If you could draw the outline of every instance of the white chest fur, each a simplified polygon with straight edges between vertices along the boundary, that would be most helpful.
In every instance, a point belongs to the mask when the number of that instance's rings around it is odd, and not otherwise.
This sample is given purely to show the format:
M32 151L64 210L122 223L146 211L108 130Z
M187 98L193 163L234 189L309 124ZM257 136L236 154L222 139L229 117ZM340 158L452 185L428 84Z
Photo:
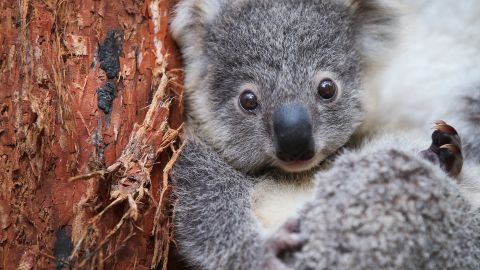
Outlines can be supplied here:
M306 179L299 181L284 181L266 180L256 185L252 198L252 207L254 214L258 220L264 227L266 230L271 232L275 230L289 218L294 216L304 203L312 197L314 193L314 188L313 179Z

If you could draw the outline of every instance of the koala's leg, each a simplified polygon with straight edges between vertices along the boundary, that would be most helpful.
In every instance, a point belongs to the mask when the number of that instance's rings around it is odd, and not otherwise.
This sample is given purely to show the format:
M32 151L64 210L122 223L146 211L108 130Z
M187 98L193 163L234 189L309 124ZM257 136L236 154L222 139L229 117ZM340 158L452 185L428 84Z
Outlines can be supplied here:
M184 149L181 156L175 166L172 176L174 183L174 193L177 199L175 210L175 223L176 241L178 245L180 254L186 258L192 265L205 269L289 269L277 258L283 251L297 248L301 243L301 239L295 229L287 224L271 237L263 233L260 226L253 216L251 209L251 194L255 184L255 180L240 173L227 164L212 150L192 141Z
M339 157L331 169L317 174L317 192L315 197L304 209L301 215L301 230L309 236L309 240L300 252L292 253L288 259L294 269L480 269L480 242L478 238L480 231L480 216L460 194L458 185L435 165L418 156L417 152L391 149L346 153Z
M461 171L463 164L463 158L461 142L460 138L455 128L440 120L435 122L435 130L432 134L432 143L428 149L421 152L421 155L428 160L438 165L451 176L454 177L458 176Z

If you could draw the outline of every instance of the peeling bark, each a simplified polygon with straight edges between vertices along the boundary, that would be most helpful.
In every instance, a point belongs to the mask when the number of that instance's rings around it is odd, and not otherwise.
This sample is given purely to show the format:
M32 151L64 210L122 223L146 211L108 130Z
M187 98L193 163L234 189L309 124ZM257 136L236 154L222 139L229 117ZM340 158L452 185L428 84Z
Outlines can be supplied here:
M7 0L0 3L0 154L0 269L166 269L172 231L168 173L182 147L178 140L182 125L182 93L179 57L174 44L168 34L169 11L174 4L175 0L123 0L119 1L95 0Z

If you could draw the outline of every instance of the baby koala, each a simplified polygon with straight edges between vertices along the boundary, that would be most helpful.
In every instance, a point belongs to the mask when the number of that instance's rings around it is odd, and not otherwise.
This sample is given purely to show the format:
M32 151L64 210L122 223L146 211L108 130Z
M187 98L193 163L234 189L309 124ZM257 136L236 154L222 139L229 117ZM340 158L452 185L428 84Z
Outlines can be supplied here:
M389 39L393 18L381 1L368 0L185 0L179 2L171 27L173 35L181 47L185 65L186 125L188 143L176 165L172 176L178 201L176 205L176 239L180 252L191 265L205 269L287 269L287 265L281 259L287 252L300 248L305 241L298 220L287 220L309 199L318 200L314 198L313 175L328 165L328 161L349 141L363 120L361 79L365 68L382 48L382 44ZM439 121L436 136L449 139L447 144L434 142L422 155L435 162L452 175L458 174L462 163L460 141L454 129Z

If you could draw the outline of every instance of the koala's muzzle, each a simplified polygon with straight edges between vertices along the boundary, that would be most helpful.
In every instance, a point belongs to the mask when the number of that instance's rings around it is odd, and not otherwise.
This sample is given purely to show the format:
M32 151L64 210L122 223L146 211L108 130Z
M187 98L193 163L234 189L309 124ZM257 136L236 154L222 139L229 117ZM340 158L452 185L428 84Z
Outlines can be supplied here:
M309 160L314 156L315 148L313 137L311 118L308 112L304 106L297 104L292 105L286 105L276 110L273 115L273 121L274 137L277 157L281 160L286 162L303 161Z

